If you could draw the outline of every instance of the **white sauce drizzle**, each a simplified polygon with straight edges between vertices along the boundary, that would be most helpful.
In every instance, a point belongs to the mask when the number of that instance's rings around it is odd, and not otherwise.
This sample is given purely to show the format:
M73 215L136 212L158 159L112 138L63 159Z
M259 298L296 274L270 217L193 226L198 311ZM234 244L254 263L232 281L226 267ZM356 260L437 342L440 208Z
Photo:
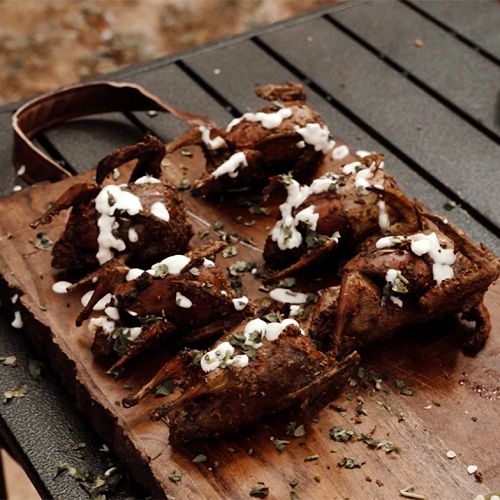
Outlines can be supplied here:
M234 154L227 160L214 170L211 175L214 177L218 177L227 174L232 178L236 178L239 174L238 169L243 168L248 166L248 162L244 153L240 151Z
M363 158L373 153L371 153L367 151L363 150L359 150L355 152L356 156Z
M133 243L138 241L139 238L138 237L137 230L136 232L135 228L129 228L128 233L128 237L129 241Z
M244 296L232 299L233 304L236 311L240 311L244 309L245 309L249 302L249 301L248 297Z
M106 306L112 301L113 297L113 295L109 293L107 293L94 305L93 309L94 311L98 311L105 310Z
M126 276L126 281L131 281L136 279L144 273L145 271L141 269L137 268L133 268L129 270Z
M54 293L61 294L67 294L68 292L68 288L73 285L72 284L71 282L65 281L57 281L59 282L55 282L52 286L52 290Z
M126 186L108 185L101 190L95 200L95 206L100 215L97 222L99 229L98 243L99 247L96 257L101 265L113 258L112 248L120 252L126 249L125 242L121 239L115 237L113 232L120 226L114 215L117 210L125 212L132 216L137 215L142 209L142 205L139 198L135 195L127 191L121 189Z
M345 145L339 145L332 150L332 159L335 160L341 160L348 156L350 152L348 147Z
M90 301L91 298L94 292L94 290L88 290L81 298L81 303L83 307L86 307Z
M293 211L296 207L300 206L310 195L325 192L336 185L337 181L335 176L327 174L314 180L310 186L304 185L300 185L295 179L290 179L287 188L287 199L284 203L280 205L281 219L276 223L271 232L271 239L276 242L281 250L296 248L302 244L303 239L302 234L298 231L297 227L301 221L309 226L313 231L316 230L317 222L319 218L319 214L314 214L314 204L304 209L294 216ZM332 238L337 236L332 234Z
M14 294L11 298L11 303L14 304L18 301L19 295L20 294Z
M290 308L289 316L293 317L297 316L301 313L302 309L302 306L300 305L291 305Z
M150 209L151 214L152 214L158 218L167 222L170 220L170 216L168 211L164 203L158 201L154 203L153 204Z
M243 334L245 338L245 345L251 346L255 349L260 349L263 345L264 339L270 342L276 341L284 330L289 326L293 325L299 328L298 322L293 319L285 319L281 323L275 322L267 323L260 319L256 318L248 322L245 326ZM223 362L227 366L235 366L243 368L248 365L249 359L246 354L240 355L235 355L235 348L227 341L221 343L215 348L205 354L202 358L200 364L203 371L208 372L212 371L220 367ZM303 330L299 331L304 335Z
M24 175L24 174L26 171L26 167L25 165L21 165L19 169L17 171L17 175L20 176Z
M166 258L159 262L152 265L151 269L147 270L148 274L154 275L160 271L170 274L176 275L180 273L184 267L190 263L191 259L184 255L174 255Z
M379 200L377 206L378 204L379 212L378 223L381 230L384 231L388 230L390 226L390 221L389 216L386 209L386 205L384 201L383 200Z
M390 248L405 241L411 241L411 250L415 255L420 256L427 254L433 261L433 277L438 286L443 280L454 278L454 272L452 266L456 260L456 255L453 248L442 247L440 242L436 233L433 232L429 234L419 233L409 236L390 236L379 239L376 243L376 249Z
M175 296L176 305L182 308L188 309L192 307L193 304L191 300L179 292L176 292L176 298Z
M239 118L234 119L226 126L226 132L230 132L237 124L244 120L252 122L260 122L261 126L267 129L273 129L279 127L282 123L284 119L291 117L293 113L291 108L282 108L277 111L268 113L262 112L250 113L246 113Z
M401 308L403 307L403 302L401 298L391 295L390 297L389 295L389 300L397 306Z
M17 329L21 329L23 326L23 322L20 311L16 310L14 313L14 319L11 323L11 326Z
M308 123L305 127L299 128L297 125L296 129L297 133L301 135L306 143L313 146L316 151L321 151L325 154L329 153L335 146L335 141L330 139L331 134L328 128L317 123Z
M162 182L158 179L152 176L148 175L145 176L141 177L134 182L134 184L140 184L138 185L145 184L157 184Z
M284 288L275 288L269 292L269 296L274 300L282 303L295 304L303 304L307 302L307 295L303 293L298 292L294 292L288 289Z
M207 147L207 148L211 150L215 150L223 147L227 147L226 141L220 136L218 136L213 139L210 138L211 133L210 129L204 126L199 126L199 130L201 133L202 140Z
M109 306L104 309L105 314L111 319L117 321L121 318L120 317L118 309L115 307L114 307Z
M360 162L356 161L345 165L342 169L343 173L347 175L354 174L355 172L355 186L357 190L358 194L363 195L369 194L367 188L371 186L369 179L373 178L375 171L377 167L374 161L369 167L368 167ZM378 168L383 168L382 162Z

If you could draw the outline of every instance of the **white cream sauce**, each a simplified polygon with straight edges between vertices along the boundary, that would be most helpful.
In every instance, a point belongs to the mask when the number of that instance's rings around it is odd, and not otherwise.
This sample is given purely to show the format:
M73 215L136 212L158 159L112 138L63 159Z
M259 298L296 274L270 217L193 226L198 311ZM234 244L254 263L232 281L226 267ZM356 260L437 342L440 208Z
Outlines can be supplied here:
M453 248L447 248L442 246L436 233L432 232L429 234L423 233L419 233L409 236L390 236L379 239L376 243L376 249L390 248L405 241L410 241L411 250L415 255L420 256L427 254L433 260L433 277L438 286L443 281L454 277L453 265L456 260L456 255Z
M208 149L212 150L216 150L220 148L227 147L226 141L220 136L218 136L213 139L211 137L211 130L204 126L199 126L199 129L203 143L206 145Z
M135 228L129 228L128 233L128 240L133 243L138 241L139 238L138 237L137 230L136 232Z
M298 292L294 292L288 289L284 288L275 288L269 292L269 296L274 300L282 303L295 304L303 304L307 302L307 295L303 293Z
M68 288L72 286L72 283L67 281L57 281L59 282L55 282L52 286L52 290L54 293L61 294L67 294L68 292Z
M155 201L157 202L154 202L150 209L151 214L164 221L167 222L170 220L170 216L168 211L164 203L160 201Z
M248 166L248 162L244 153L240 151L235 153L227 160L214 170L211 175L214 177L219 177L223 175L228 174L232 178L236 178L239 174L238 169L242 169Z
M176 305L182 308L188 309L192 307L193 304L191 300L179 292L176 292L176 298L175 296Z
M277 111L268 113L262 112L251 113L251 112L245 114L239 118L234 119L226 126L226 132L230 132L237 124L244 120L252 122L260 122L261 126L267 129L273 129L279 127L285 119L291 117L293 113L291 108L282 108Z
M345 145L339 145L332 150L332 159L338 161L343 159L348 156L350 152L348 147Z
M305 143L313 146L316 151L321 151L325 154L329 153L335 146L335 141L330 139L331 135L328 127L315 123L308 123L304 128L296 127L296 132L301 135Z
M14 319L11 323L11 326L17 329L21 329L23 326L23 322L20 311L16 310L15 312L14 310Z
M148 175L145 176L141 177L134 182L134 184L139 184L137 185L146 184L157 184L162 182L158 179L152 176Z
M386 209L386 205L384 201L383 200L379 200L377 204L379 211L378 222L379 226L382 231L387 231L390 227L390 221L388 213Z
M240 311L245 309L249 302L249 301L248 297L244 296L232 299L233 304L236 311Z
M99 216L97 222L99 229L98 241L99 249L96 256L101 265L105 263L113 258L113 249L120 252L125 250L126 246L124 241L113 234L114 230L118 229L119 224L115 216L116 211L124 212L132 216L137 215L142 209L142 205L139 198L130 192L123 190L126 185L108 185L102 189L95 199L95 206Z
M303 239L302 235L297 228L300 222L307 224L312 231L316 230L319 214L314 214L314 204L302 210L297 214L293 215L294 209L301 205L309 196L327 191L336 186L337 181L334 175L326 175L314 180L310 186L305 185L301 185L294 179L291 178L287 186L287 199L284 203L280 205L281 219L276 223L271 232L271 239L276 242L281 250L291 249L299 247L302 243Z

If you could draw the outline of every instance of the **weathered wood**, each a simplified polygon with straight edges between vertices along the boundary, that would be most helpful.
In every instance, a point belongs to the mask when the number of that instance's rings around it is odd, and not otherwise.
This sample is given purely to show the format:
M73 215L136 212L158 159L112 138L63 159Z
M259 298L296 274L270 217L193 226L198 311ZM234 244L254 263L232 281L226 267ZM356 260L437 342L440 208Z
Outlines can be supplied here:
M496 287L487 295L494 326L493 336L487 346L474 360L460 354L457 325L450 323L401 335L390 341L366 352L367 388L351 388L336 403L347 408L346 412L338 413L332 409L322 411L317 421L306 422L307 434L302 438L287 438L285 430L291 416L267 419L232 436L193 444L174 450L167 445L168 429L162 422L149 422L148 410L160 403L152 397L128 411L116 403L128 392L122 386L128 383L141 384L159 364L166 353L159 352L138 362L133 373L117 381L105 375L104 368L95 362L90 351L91 336L82 328L76 328L73 322L79 307L79 294L61 296L52 294L51 286L55 277L50 267L50 253L34 249L29 241L35 234L27 224L42 212L48 200L52 200L76 179L69 179L56 184L35 186L0 200L0 209L5 216L0 221L0 234L13 233L12 239L0 238L0 265L4 282L1 288L4 295L20 292L20 303L26 332L51 362L75 397L76 403L99 433L105 437L134 474L157 496L168 494L181 498L247 498L251 488L260 480L271 488L270 498L287 498L290 491L289 480L298 479L297 493L303 498L386 498L396 496L399 490L411 484L427 496L448 499L485 493L495 487L500 467L499 452L490 442L498 428L498 374L500 289ZM205 229L208 224L220 219L225 225L225 230L254 236L256 246L239 244L236 260L258 261L266 227L273 221L263 215L251 229L233 223L236 216L245 213L243 208L216 204L184 194L189 210L199 215L194 220L196 229ZM402 449L399 455L370 450L362 443L336 443L329 438L329 430L334 424L367 434L376 426L374 437L389 439ZM184 175L182 166L187 167L189 180L199 175L198 158L177 157L176 165L166 169L166 176L175 184ZM367 462L359 470L338 469L337 464L344 456ZM413 397L400 395L394 384L396 378L403 378L416 393ZM354 424L356 396L363 396L366 413L360 424ZM466 472L466 465L476 463L484 475L484 484L479 484ZM64 226L65 218L61 217L45 230L54 240ZM381 391L372 390L371 370L386 377ZM290 444L279 454L270 437L291 440ZM182 482L174 484L167 479L174 469L183 472ZM249 274L246 281L251 296L255 297L255 282ZM208 457L207 463L193 464L192 458L201 453ZM452 461L446 458L447 449L454 449L460 456ZM233 261L218 258L219 266ZM307 461L310 455L319 455L319 460ZM469 435L475 428L477 432L472 442ZM478 416L478 422L471 421L470 416ZM405 421L398 421L400 412Z
M255 86L268 82L284 83L289 80L297 80L296 76L289 72L275 60L250 41L222 47L199 54L195 54L185 60L186 64L206 81L210 86L219 90L233 106L243 112L249 109L257 109L264 104L254 93ZM308 98L312 106L318 109L335 135L356 149L374 150L383 152L386 157L386 169L397 178L398 182L409 195L418 199L434 212L444 215L468 232L476 241L482 241L500 254L500 239L487 230L466 212L459 208L449 211L443 209L449 198L420 176L406 164L395 156L361 128L312 90L307 88ZM234 67L238 67L239 79L231 77Z
M500 60L500 31L498 28L500 25L500 9L496 0L483 0L479 3L473 0L464 0L460 1L452 0L429 0L423 1L409 0L409 2L430 15L444 25L458 33L477 46L487 51Z
M500 137L500 126L496 107L492 105L497 99L500 76L500 66L495 65L472 48L462 43L452 34L445 31L403 3L397 2L378 2L361 5L356 9L337 12L333 11L332 17L384 56L392 60L443 98L495 133ZM417 47L417 40L422 40L423 46ZM500 18L499 16L497 30L500 30ZM483 32L488 30L483 25Z
M459 194L463 201L477 210L498 229L500 225L500 200L495 193L500 192L500 170L499 166L500 145L496 144L416 86L395 70L389 69L385 63L366 49L361 50L355 41L322 18L308 23L284 29L280 33L266 35L262 38L267 44L329 93L413 160L442 186Z

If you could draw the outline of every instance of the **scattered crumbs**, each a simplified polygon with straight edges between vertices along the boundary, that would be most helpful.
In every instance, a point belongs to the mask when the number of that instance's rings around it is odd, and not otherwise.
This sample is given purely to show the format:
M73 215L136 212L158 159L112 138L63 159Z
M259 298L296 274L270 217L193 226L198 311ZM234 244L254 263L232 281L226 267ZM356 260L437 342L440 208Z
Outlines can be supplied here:
M422 130L423 126L422 124L416 124L416 130L418 130L418 131Z
M335 404L331 404L330 403L329 408L332 409L337 412L340 413L346 412L347 410L346 408L339 406Z
M306 38L308 42L312 42L313 41L313 37L311 36L309 36Z
M298 425L293 432L293 436L296 437L301 437L305 435L306 433L306 431L304 425Z
M478 418L476 416L472 416L471 419L473 422L477 422Z
M222 252L222 256L225 258L230 258L237 255L238 251L239 250L235 247L237 246L230 245L225 248L224 248Z
M282 452L290 442L291 441L278 439L277 438L271 437L270 439L273 443L275 447L278 452Z
M484 477L482 473L479 470L474 473L474 477L477 482L482 483L484 479ZM491 496L490 500L494 500L492 495L492 498ZM499 498L498 495L497 498Z
M316 461L317 460L320 458L319 455L315 454L311 455L310 455L304 458L304 462Z
M253 448L248 448L247 451L247 455L252 456L254 452Z
M337 466L341 468L353 469L356 468L362 468L360 467L366 463L362 462L354 458L343 457L341 461L338 462Z
M441 405L442 404L438 401L433 400L432 403L434 406L440 407Z
M253 486L249 494L251 497L264 498L268 496L269 492L269 487L265 486L265 484L263 483L258 483L258 486Z
M110 452L110 448L105 444L103 444L99 449L98 451L104 453L108 453Z
M372 481L371 477L367 476L365 476L365 481L368 482L372 482Z
M290 493L290 500L299 500L299 497L295 490L292 490Z
M400 495L403 497L420 500L426 500L426 498L424 495L420 494L414 492L415 486L411 485L405 488L404 488L399 491Z
M299 483L299 482L296 478L292 478L294 479L289 480L289 484L291 488L295 488Z
M377 486L382 487L384 486L384 483L378 479L374 482L376 482Z
M321 481L321 477L316 475L317 476L313 476L315 477L313 478L315 482L320 483Z
M446 454L447 458L452 459L453 459L458 455L452 450L448 450Z
M421 48L425 45L424 41L420 39L416 39L415 41L415 45L417 48Z
M72 448L72 450L79 451L77 450L81 450L85 448L86 448L86 443L82 442L77 442Z
M213 71L213 72L215 75L219 75L221 72L222 71L218 68L215 68Z
M51 251L53 246L53 241L48 237L47 233L42 232L38 232L36 236L35 240L32 241L33 246L41 250Z
M158 112L157 114L157 111L151 110L147 112L148 116L153 117L157 116Z
M430 405L428 405L423 408L427 410L432 409L432 404Z
M191 188L191 184L185 179L184 179L176 186L176 190L179 191L183 191L188 190Z
M171 482L176 483L180 482L182 479L182 474L181 472L174 469L168 477L168 478Z
M476 472L478 469L477 465L469 465L468 467L467 465L467 470L468 474L472 475L472 474L476 473Z
M158 397L165 396L166 396L174 392L175 388L175 384L173 380L168 380L159 385L155 388L154 395Z
M398 422L402 422L405 421L404 415L401 412L398 416Z
M200 454L198 455L192 459L192 462L195 463L203 463L207 461L208 459L206 455Z
M17 192L21 190L22 190L22 186L18 185L15 185L13 188L13 192Z
M28 391L28 388L26 384L22 384L12 389L9 389L4 392L4 396L3 403L5 404L12 400L14 398L20 398L25 397Z
M188 150L183 148L182 150L181 148L180 154L185 157L193 157L193 153L192 152Z
M5 357L0 357L0 361L3 365L7 366L16 367L17 365L17 360L16 356L11 356L13 355Z
M40 310L45 312L47 311L47 307L43 305L39 305Z
M33 359L29 359L28 362L28 370L29 372L31 377L36 380L40 379L44 366L42 362L38 360Z
M458 205L455 201L451 200L447 200L443 205L443 207L445 210L450 211L458 207Z

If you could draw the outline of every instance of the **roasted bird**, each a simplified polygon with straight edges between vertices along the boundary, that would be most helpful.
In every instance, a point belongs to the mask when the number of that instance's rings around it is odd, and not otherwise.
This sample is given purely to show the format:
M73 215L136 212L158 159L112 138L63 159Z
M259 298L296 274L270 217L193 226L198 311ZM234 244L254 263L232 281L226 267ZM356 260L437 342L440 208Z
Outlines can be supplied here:
M79 285L97 281L96 289L88 294L89 298L84 309L77 319L78 326L95 310L104 310L105 315L89 319L89 329L95 336L92 349L95 355L114 362L109 371L114 372L141 353L160 341L170 340L170 347L209 345L226 331L252 313L253 309L246 297L236 297L224 275L208 257L212 257L226 245L222 242L217 242L194 250L186 255L171 255L146 270L135 268L131 269L115 260L87 277Z
M275 269L279 269L273 277L280 278L298 271L334 252L344 249L352 254L352 249L374 233L383 234L390 231L401 231L415 229L415 202L411 201L401 192L393 178L386 174L383 168L383 156L378 154L369 154L359 160L343 166L342 170L339 174L329 173L317 178L309 185L302 185L290 176L282 176L275 181L283 184L287 192L286 201L280 205L281 218L275 225L267 239L264 250L264 258L269 266Z
M86 182L73 185L51 206L47 212L33 223L32 227L49 223L61 210L72 208L65 230L53 247L52 264L55 269L67 269L80 273L85 273L96 269L118 255L126 256L126 262L135 266L149 265L160 257L186 252L193 231L186 219L184 207L173 186L159 180L161 173L161 162L165 154L165 145L153 136L147 136L141 143L114 151L100 162L96 171L96 183ZM137 160L128 184L99 186L114 169L131 160Z
M269 323L256 318L239 325L228 333L207 352L184 351L167 363L154 378L134 396L123 401L125 406L131 406L135 404L158 384L167 379L174 379L182 386L182 395L160 408L154 413L153 418L168 416L170 433L169 440L174 445L195 439L213 436L232 431L249 424L266 415L271 414L293 407L299 407L304 411L317 409L332 399L334 393L340 389L359 361L358 355L354 352L341 361L337 361L320 352L309 338L303 334L295 320L287 319L281 322Z
M197 144L202 147L207 163L207 174L194 183L193 194L206 195L232 190L237 190L267 183L269 178L278 174L292 171L297 178L302 179L311 177L326 154L332 150L335 144L331 137L329 130L318 113L307 105L303 86L296 83L290 83L284 86L268 85L255 90L258 96L273 103L256 112L250 112L230 122L224 131L203 126L190 130L175 143L175 147Z
M475 244L460 230L440 217L426 213L418 213L419 231L371 239L365 243L361 252L344 266L341 286L325 290L316 305L311 318L311 335L327 341L334 353L344 353L389 336L409 326L458 314L476 324L475 330L464 340L467 351L475 352L484 346L491 326L488 313L482 302L486 290L498 278L500 266L498 260L486 246Z

